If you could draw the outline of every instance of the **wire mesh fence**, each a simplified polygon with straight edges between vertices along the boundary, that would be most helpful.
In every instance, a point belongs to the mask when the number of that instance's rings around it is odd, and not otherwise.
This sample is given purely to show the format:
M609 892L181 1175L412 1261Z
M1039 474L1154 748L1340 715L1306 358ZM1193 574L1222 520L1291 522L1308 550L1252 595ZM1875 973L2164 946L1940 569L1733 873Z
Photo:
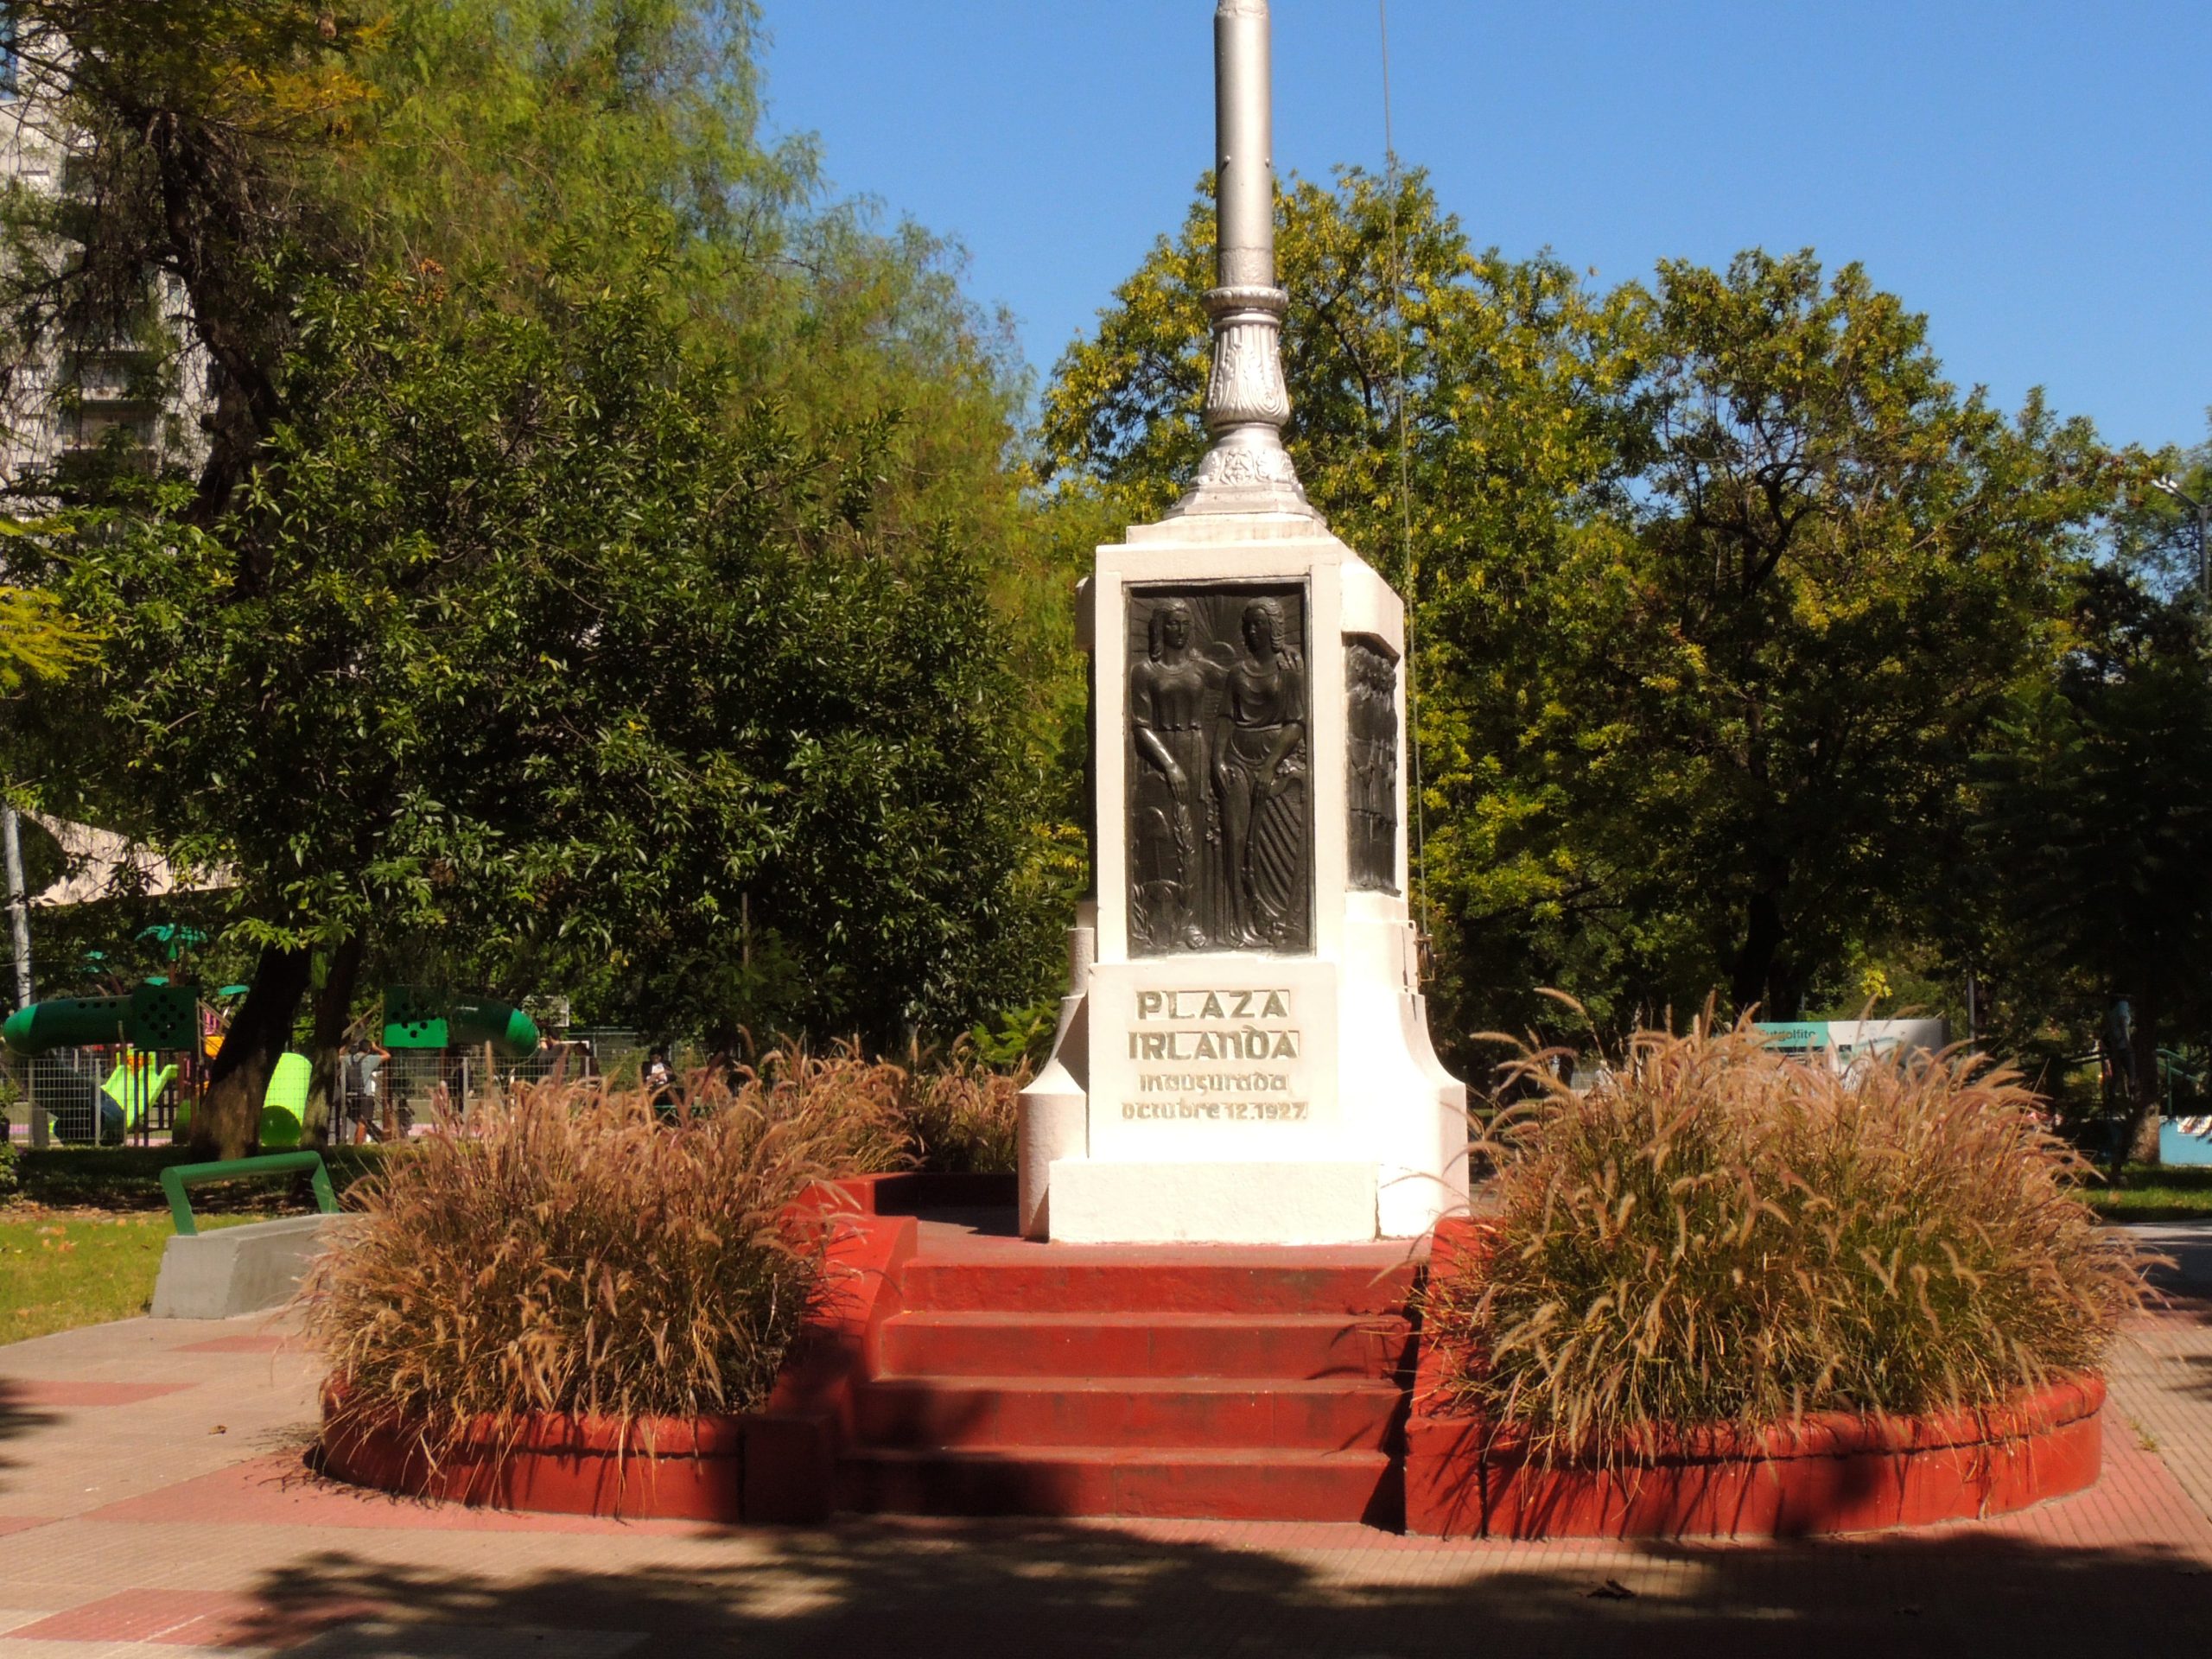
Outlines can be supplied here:
M173 1138L179 1109L194 1099L198 1079L173 1056L147 1054L128 1048L105 1046L57 1050L34 1056L7 1055L0 1063L0 1116L5 1116L9 1139L30 1145L46 1140L73 1146L166 1143Z
M635 1086L650 1049L637 1032L613 1027L574 1031L525 1056L505 1057L484 1049L391 1050L345 1084L342 1118L348 1135L382 1138L414 1135L449 1119L466 1124L485 1103L517 1084L532 1084L555 1080L602 1080L613 1086ZM696 1058L689 1045L678 1046L672 1058L678 1067Z
M635 1087L655 1046L634 1029L579 1028L524 1057L501 1057L481 1049L394 1050L377 1060L369 1082L341 1062L334 1139L385 1138L427 1131L447 1116L464 1123L493 1095L517 1083L600 1079L614 1087ZM179 1110L197 1098L205 1068L173 1055L146 1056L118 1046L55 1050L37 1056L0 1055L0 1115L6 1138L22 1145L45 1140L67 1146L167 1144L176 1131ZM668 1046L671 1065L680 1077L703 1062L703 1052L687 1042Z

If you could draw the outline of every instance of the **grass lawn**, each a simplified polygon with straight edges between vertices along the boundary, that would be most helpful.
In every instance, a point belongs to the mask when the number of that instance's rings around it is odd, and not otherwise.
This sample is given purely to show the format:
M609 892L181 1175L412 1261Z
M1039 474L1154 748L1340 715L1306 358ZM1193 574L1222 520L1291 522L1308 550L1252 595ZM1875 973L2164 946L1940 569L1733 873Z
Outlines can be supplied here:
M2138 1164L2128 1166L2117 1183L2093 1182L2085 1192L2092 1206L2109 1220L2127 1222L2212 1219L2212 1166L2171 1167Z
M143 1313L149 1302L165 1244L174 1230L158 1173L168 1165L194 1161L185 1147L20 1149L16 1163L22 1187L17 1203L0 1205L0 1344ZM194 1186L188 1195L202 1230L312 1209L307 1179L289 1177ZM388 1155L381 1147L331 1148L324 1154L334 1186L340 1193Z
M0 1211L0 1345L74 1327L142 1315L150 1300L163 1250L173 1229L167 1213L67 1214L19 1205ZM206 1217L203 1231L257 1219L251 1214Z

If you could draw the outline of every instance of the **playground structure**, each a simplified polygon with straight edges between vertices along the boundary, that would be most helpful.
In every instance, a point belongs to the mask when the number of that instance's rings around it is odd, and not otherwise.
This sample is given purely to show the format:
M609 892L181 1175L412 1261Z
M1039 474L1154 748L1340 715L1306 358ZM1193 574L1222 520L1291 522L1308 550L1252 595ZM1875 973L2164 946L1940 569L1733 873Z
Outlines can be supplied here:
M394 986L385 990L380 1045L384 1053L377 1067L373 1133L404 1135L412 1124L429 1122L442 1110L465 1118L474 1103L487 1093L518 1081L538 1081L557 1059L557 1051L548 1050L536 1021L519 1007L488 999L464 997L416 988Z
M151 980L125 995L48 1000L18 1009L0 1026L0 1036L10 1055L28 1063L16 1068L17 1088L29 1105L31 1144L44 1144L49 1122L65 1141L115 1142L173 1130L195 1096L204 1068L199 1049L200 1020L196 987Z
M160 1143L181 1135L205 1088L209 1064L220 1048L221 1022L192 985L155 979L122 995L52 999L17 1009L0 1027L17 1095L28 1106L29 1142L42 1147L51 1136L68 1144ZM519 1007L491 1000L393 989L386 993L385 1045L394 1058L387 1084L404 1117L429 1119L440 1102L462 1112L482 1089L537 1075L541 1039L535 1021ZM288 1052L279 1057L264 1095L257 1141L267 1150L287 1149L302 1143L313 1066L306 1054Z

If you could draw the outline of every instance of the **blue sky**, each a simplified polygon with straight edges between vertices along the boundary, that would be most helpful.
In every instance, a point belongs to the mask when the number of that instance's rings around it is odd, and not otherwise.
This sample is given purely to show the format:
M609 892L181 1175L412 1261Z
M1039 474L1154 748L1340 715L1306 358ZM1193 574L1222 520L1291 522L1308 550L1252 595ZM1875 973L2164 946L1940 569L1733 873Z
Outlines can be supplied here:
M1645 276L1662 256L1720 264L1739 247L1816 248L1832 265L1853 258L1930 319L1932 340L1955 381L1984 385L2008 409L2038 383L2062 412L2088 414L2112 442L2202 441L2212 394L2212 6L2136 0L1859 2L1393 0L1389 6L1396 147L1407 163L1425 165L1476 243L1522 256L1547 246L1608 283ZM974 297L1014 313L1027 357L1043 372L1181 213L1211 153L1210 0L766 0L772 124L819 134L831 182L965 244ZM1323 178L1339 162L1380 167L1384 147L1376 0L1275 0L1277 166Z

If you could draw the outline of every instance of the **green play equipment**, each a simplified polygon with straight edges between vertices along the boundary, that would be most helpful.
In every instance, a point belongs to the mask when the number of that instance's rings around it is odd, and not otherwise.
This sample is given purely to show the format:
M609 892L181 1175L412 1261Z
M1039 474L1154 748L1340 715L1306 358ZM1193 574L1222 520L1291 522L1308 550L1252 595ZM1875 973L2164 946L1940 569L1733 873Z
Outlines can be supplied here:
M125 995L48 1000L18 1009L0 1024L0 1040L18 1054L35 1055L61 1048L124 1044L143 1050L181 1050L192 1047L197 1033L196 988L186 985L148 983Z
M209 1181L311 1172L311 1185L319 1211L335 1214L338 1207L322 1158L313 1150L237 1160L168 1166L160 1172L159 1179L168 1201L177 1234L187 1236L197 1236L196 1221L185 1193L188 1186Z
M134 1049L126 1050L101 1088L103 1092L122 1113L122 1128L125 1134L138 1128L151 1105L159 1099L177 1075L178 1068L175 1063L156 1066L156 1056Z
M311 1062L305 1056L289 1052L280 1056L272 1072L261 1113L259 1142L264 1147L291 1147L299 1145L312 1074Z
M485 999L461 999L413 988L390 987L385 989L383 1043L385 1049L404 1051L441 1050L452 1046L473 1047L486 1044L510 1058L536 1052L542 1039L537 1025L529 1014L512 1005Z

